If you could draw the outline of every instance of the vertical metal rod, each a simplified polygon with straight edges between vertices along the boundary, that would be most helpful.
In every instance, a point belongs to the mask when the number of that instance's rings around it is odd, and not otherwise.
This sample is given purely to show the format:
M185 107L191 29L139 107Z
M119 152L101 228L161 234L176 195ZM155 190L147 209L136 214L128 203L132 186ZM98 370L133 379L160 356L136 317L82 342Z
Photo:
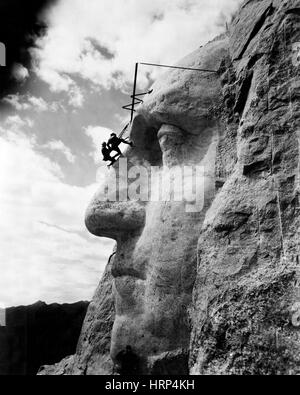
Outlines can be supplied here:
M137 82L138 67L138 63L136 63L135 68L134 84L133 89L132 101L131 116L131 121L132 123L133 119L135 103L136 86Z

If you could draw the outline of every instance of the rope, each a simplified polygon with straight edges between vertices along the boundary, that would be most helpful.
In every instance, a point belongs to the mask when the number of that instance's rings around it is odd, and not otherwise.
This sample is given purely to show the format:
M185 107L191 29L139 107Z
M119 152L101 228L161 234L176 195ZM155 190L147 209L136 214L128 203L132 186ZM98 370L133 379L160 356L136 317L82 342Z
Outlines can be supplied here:
M186 67L174 66L166 65L162 64L146 63L140 63L138 64L149 66L154 66L166 68L179 69L184 70L199 71L206 72L217 73L217 71L216 70L206 69L202 69Z
M123 129L118 136L118 138L122 138L125 133L125 132L130 124L129 122Z

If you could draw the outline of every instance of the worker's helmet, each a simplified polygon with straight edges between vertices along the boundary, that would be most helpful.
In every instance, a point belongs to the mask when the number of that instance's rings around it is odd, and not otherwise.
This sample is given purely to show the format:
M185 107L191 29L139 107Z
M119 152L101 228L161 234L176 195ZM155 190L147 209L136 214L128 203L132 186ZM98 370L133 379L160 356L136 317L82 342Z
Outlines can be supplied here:
M116 135L117 134L113 133L112 132L111 137L116 137Z
M104 143L103 141L102 146L105 147L106 145L105 141Z

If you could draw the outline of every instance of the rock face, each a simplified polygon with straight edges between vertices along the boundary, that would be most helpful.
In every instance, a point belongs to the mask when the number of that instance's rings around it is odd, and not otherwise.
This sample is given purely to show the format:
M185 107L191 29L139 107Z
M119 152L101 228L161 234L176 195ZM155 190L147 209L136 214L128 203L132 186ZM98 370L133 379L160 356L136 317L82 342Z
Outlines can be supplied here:
M10 308L6 310L6 326L0 327L0 375L35 375L42 364L51 364L58 361L62 358L75 352L81 328L88 306L88 302L81 302L69 305L60 305L56 304L50 305L40 302L33 305Z
M171 70L153 85L153 92L139 108L130 130L130 137L136 147L127 150L123 159L107 175L108 192L103 199L103 189L99 190L87 210L86 225L94 235L114 238L117 243L116 253L110 262L88 313L75 356L53 367L46 368L43 374L112 374L113 370L122 372L119 356L129 344L140 361L140 372L147 374L282 374L300 373L300 301L299 254L300 131L299 124L299 57L297 50L300 40L299 1L248 0L241 7L230 27L230 31L202 47L181 61L180 65L217 71L209 72ZM154 166L164 188L168 189L163 177L172 175L188 166L196 166L202 169L201 186L191 198L191 192L177 201L165 193L164 199L141 198L141 190L149 184L146 175ZM124 181L126 164L132 179L137 177L137 165L143 166L144 175L139 197L127 199L134 192ZM157 179L151 184L150 193L155 192ZM114 187L117 181L121 181L118 185L116 202Z
M192 331L190 349L190 368L193 373L208 374L295 374L300 372L300 361L299 304L300 300L299 255L300 225L299 186L299 65L293 52L293 45L300 41L299 1L251 1L246 3L231 26L230 41L230 54L225 63L227 71L221 77L224 101L224 133L221 140L217 168L221 174L224 184L215 199L204 222L198 244L198 267L192 306ZM234 126L235 114L238 123ZM233 156L236 163L232 163Z
M166 177L181 171L185 166L198 165L204 168L203 187L199 196L199 210L194 210L192 202L186 194L182 200L154 199L150 201L134 199L122 202L112 199L108 202L102 199L101 189L96 195L87 211L86 222L88 228L94 235L114 238L117 242L117 249L111 272L114 279L114 288L116 312L111 341L111 358L118 367L118 355L130 345L140 360L139 370L145 374L153 374L159 364L163 364L165 373L173 374L174 368L174 353L182 361L181 365L186 369L180 373L188 373L188 354L190 335L189 320L187 306L191 305L192 292L196 274L198 238L205 215L215 195L215 184L214 179L216 152L220 131L219 123L211 108L221 95L221 85L217 73L199 72L184 73L177 71L167 75L162 84L158 83L153 86L154 92L140 109L132 125L130 137L136 147L127 151L126 156L129 172L140 172L148 174L153 167L159 168L155 174L162 177L163 188L166 193ZM219 38L183 61L183 65L201 61L203 68L219 67L228 50L228 40L225 36ZM112 187L116 171L117 178L124 181L127 175L118 165L127 164L122 158L115 166L115 172L109 172L107 184ZM118 194L130 195L130 186L120 184ZM144 175L142 189L148 182L148 178ZM155 191L155 181L151 187L151 193ZM164 363L156 361L161 359L164 354ZM202 192L205 201L200 200ZM161 153L160 157L156 154L159 149ZM187 128L183 129L185 123Z

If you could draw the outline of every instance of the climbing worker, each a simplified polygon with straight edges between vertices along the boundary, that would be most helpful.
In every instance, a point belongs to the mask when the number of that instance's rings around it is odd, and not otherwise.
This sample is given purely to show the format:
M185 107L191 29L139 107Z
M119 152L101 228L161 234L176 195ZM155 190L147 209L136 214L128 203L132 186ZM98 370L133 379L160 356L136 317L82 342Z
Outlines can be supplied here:
M103 161L108 161L112 162L108 165L111 166L116 162L116 157L117 155L113 157L111 155L111 150L107 145L105 142L102 145L102 152L101 150L103 157Z
M110 150L118 153L118 155L122 155L122 153L120 149L119 150L119 145L122 143L129 145L130 145L132 148L133 144L132 142L129 142L121 138L117 137L118 136L114 133L112 133L110 138L107 144Z
M138 357L133 351L131 346L127 345L125 350L120 351L117 355L116 357L117 365L117 370L120 375L136 375L140 373L139 370L140 361Z

